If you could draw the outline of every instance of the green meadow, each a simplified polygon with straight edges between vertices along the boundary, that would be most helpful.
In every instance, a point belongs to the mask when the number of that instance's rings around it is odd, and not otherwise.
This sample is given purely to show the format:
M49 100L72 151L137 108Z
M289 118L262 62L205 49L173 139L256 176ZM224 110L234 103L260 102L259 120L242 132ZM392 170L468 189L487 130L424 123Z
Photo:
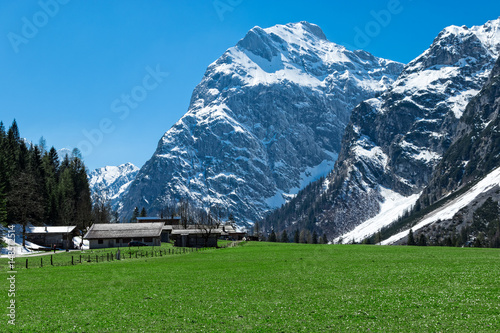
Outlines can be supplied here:
M500 250L494 249L343 245L314 245L248 242L234 248L214 249L183 254L64 266L49 266L19 269L16 275L16 326L8 325L7 308L9 303L6 259L1 259L4 291L0 292L3 309L0 331L27 332L500 332Z

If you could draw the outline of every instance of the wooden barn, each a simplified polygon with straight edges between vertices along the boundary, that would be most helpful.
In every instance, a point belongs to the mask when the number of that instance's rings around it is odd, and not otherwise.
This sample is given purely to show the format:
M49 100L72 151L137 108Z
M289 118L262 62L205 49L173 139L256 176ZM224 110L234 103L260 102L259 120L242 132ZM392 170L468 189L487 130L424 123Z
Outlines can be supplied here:
M74 247L73 240L72 242L73 237L78 236L79 232L76 228L76 226L39 226L35 227L26 227L26 239L31 242L41 246L51 248L55 245L57 248L68 249L73 249Z
M127 247L129 242L134 241L139 241L151 246L161 246L161 235L164 224L163 222L154 222L152 223L128 223L106 224L96 224L92 225L83 238L89 240L89 248L92 249L114 247Z
M230 224L222 226L222 229L221 238L228 240L232 240L235 241L242 240L245 236L246 238L247 233L242 231L238 231L232 226Z
M173 246L182 247L217 247L217 240L220 238L222 231L221 229L208 229L186 228L188 229L180 228L174 228L171 232L170 237L175 241Z

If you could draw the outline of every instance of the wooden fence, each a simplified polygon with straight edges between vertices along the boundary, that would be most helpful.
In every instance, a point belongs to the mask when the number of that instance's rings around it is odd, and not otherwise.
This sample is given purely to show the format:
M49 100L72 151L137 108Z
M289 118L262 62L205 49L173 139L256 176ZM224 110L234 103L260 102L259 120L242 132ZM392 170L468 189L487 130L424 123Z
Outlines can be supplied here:
M122 260L128 260L146 258L161 257L171 255L178 255L209 250L214 248L177 248L163 249L142 250L133 251L125 249L112 251L104 253L82 253L69 256L68 254L60 254L36 256L25 258L16 258L16 267L20 268L23 265L21 260L25 260L24 267L26 269L53 266L67 266L83 264L98 263ZM219 247L220 248L225 248L229 246Z

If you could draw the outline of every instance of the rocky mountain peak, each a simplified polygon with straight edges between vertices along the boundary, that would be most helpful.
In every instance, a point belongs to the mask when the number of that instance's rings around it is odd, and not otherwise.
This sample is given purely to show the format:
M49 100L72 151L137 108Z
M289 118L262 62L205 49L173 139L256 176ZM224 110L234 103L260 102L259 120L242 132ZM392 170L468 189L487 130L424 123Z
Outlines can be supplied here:
M230 48L217 60L209 66L201 82L194 90L188 112L163 136L153 157L144 165L124 199L123 215L128 214L137 205L146 207L150 212L159 211L168 203L185 197L200 205L219 204L226 207L242 223L259 219L267 210L280 206L310 181L325 175L332 169L340 148L341 137L353 107L361 101L385 90L395 79L403 67L400 63L375 57L366 52L352 52L327 40L319 27L306 22L263 28L255 27L235 46Z

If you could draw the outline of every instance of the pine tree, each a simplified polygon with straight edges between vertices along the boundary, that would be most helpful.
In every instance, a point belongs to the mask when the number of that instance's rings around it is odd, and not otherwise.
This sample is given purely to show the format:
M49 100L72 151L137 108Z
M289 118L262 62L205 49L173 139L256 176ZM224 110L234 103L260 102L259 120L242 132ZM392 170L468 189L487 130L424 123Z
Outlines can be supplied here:
M276 242L277 240L276 234L275 233L273 229L269 237L268 241L271 242Z
M416 245L412 229L410 229L407 240L407 245L411 246Z
M70 225L74 221L75 215L75 208L76 204L75 199L75 190L72 177L71 170L70 168L66 168L62 173L58 186L59 198L59 225Z
M6 194L4 190L6 188L0 183L0 226L7 226L7 205Z
M286 230L283 230L281 237L281 242L286 243L290 242L289 241L288 235Z
M424 233L422 233L419 235L418 242L418 246L427 246L427 239Z
M294 237L294 243L298 243L300 242L300 238L299 231L297 230L295 230Z
M140 214L139 211L138 207L135 207L131 218L130 221L132 223L136 223L137 221L137 216L138 218ZM187 218L186 216L185 218Z
M325 233L324 233L322 238L323 240L323 244L328 244L328 239Z
M90 188L88 182L87 171L82 159L80 151L77 148L73 149L70 163L70 167L73 183L74 191L75 219L76 224L80 229L84 229L89 226L91 218L92 204L90 198Z
M312 235L312 244L318 244L318 236L316 231L314 231Z
M147 213L145 208L143 206L142 210L141 208L140 217L147 217Z
M25 245L25 239L26 227L29 222L36 224L41 222L43 214L43 209L42 198L40 197L36 188L37 184L33 176L26 172L21 172L16 179L12 181L13 188L8 195L7 202L8 203L7 207L9 215L9 219L14 223L22 224L23 230L23 248Z

